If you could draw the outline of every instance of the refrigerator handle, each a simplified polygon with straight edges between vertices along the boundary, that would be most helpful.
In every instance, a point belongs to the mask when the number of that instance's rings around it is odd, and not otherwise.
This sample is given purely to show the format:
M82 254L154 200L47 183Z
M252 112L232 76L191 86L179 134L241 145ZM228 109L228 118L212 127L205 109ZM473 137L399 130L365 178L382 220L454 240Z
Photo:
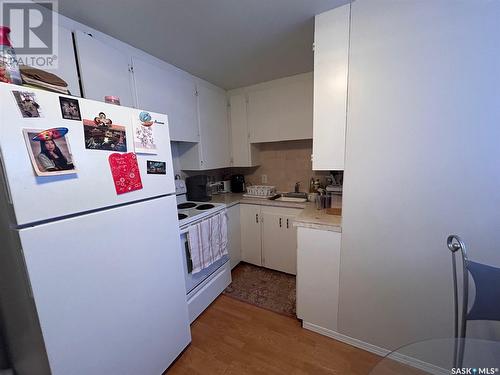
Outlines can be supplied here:
M2 181L0 181L4 187L5 194L10 205L14 204L13 203L7 178L5 171L5 166L1 152L0 153L0 162L1 176L0 176Z
M22 248L21 249L20 247L18 256L20 257L20 261L21 261L24 272L28 296L33 299L34 298L33 293L31 282L29 277L27 265L25 259L24 252Z

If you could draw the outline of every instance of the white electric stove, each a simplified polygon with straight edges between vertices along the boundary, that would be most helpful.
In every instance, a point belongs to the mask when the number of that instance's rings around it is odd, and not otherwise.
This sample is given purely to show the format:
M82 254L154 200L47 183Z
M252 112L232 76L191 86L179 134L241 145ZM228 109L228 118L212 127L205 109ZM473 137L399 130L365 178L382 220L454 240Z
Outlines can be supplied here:
M181 228L185 227L190 224L200 221L205 218L209 217L225 209L226 205L222 203L187 201L186 195L187 191L184 180L177 179L175 182L176 184L176 191L177 205L179 224Z
M220 203L187 201L186 195L187 191L183 180L175 179L178 214L180 230L180 237L181 249L184 261L185 282L190 322L193 322L224 290L231 282L231 271L230 267L229 256L225 255L220 259L201 271L193 274L190 256L189 242L187 237L187 233L190 226L207 219L219 213L225 209L227 205Z

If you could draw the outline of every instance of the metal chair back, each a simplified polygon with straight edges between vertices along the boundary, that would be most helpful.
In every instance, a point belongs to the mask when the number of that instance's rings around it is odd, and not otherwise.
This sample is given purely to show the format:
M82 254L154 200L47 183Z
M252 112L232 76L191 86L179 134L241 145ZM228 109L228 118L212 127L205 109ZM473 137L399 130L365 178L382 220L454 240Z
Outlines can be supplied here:
M453 279L454 289L454 328L455 342L453 363L455 368L462 368L465 346L465 340L467 328L467 321L472 320L493 320L500 321L500 268L470 261L467 255L467 249L463 240L458 235L449 235L447 241L447 245L452 254ZM459 278L456 259L457 255L461 257L462 265L462 287L461 312L459 312L458 279ZM469 274L471 275L475 285L475 297L470 310L468 309L469 289Z

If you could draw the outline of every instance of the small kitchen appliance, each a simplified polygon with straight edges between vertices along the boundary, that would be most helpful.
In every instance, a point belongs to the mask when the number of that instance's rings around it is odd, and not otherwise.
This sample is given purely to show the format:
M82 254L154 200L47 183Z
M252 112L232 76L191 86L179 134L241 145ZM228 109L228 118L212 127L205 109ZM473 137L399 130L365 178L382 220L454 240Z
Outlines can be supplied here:
M224 180L223 182L222 180L223 186L223 191L221 192L226 193L230 193L231 191L231 181L229 180Z
M241 193L245 192L245 180L244 175L240 174L236 174L231 176L231 192L236 193Z
M186 177L187 199L190 201L194 201L205 202L211 200L211 194L207 175L196 175L194 176Z

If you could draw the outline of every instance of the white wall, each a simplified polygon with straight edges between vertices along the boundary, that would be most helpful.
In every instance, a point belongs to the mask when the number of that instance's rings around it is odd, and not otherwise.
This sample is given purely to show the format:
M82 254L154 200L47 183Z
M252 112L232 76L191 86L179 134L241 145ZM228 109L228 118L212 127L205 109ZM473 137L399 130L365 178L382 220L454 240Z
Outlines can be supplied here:
M343 206L343 232L341 262L339 329L343 334L389 349L427 338L452 336L452 286L451 259L445 243L448 233L460 234L468 244L470 259L500 267L500 65L500 1L431 1L357 0L352 3L352 12L347 143ZM500 337L493 329L493 323L473 323L469 334L487 337Z

